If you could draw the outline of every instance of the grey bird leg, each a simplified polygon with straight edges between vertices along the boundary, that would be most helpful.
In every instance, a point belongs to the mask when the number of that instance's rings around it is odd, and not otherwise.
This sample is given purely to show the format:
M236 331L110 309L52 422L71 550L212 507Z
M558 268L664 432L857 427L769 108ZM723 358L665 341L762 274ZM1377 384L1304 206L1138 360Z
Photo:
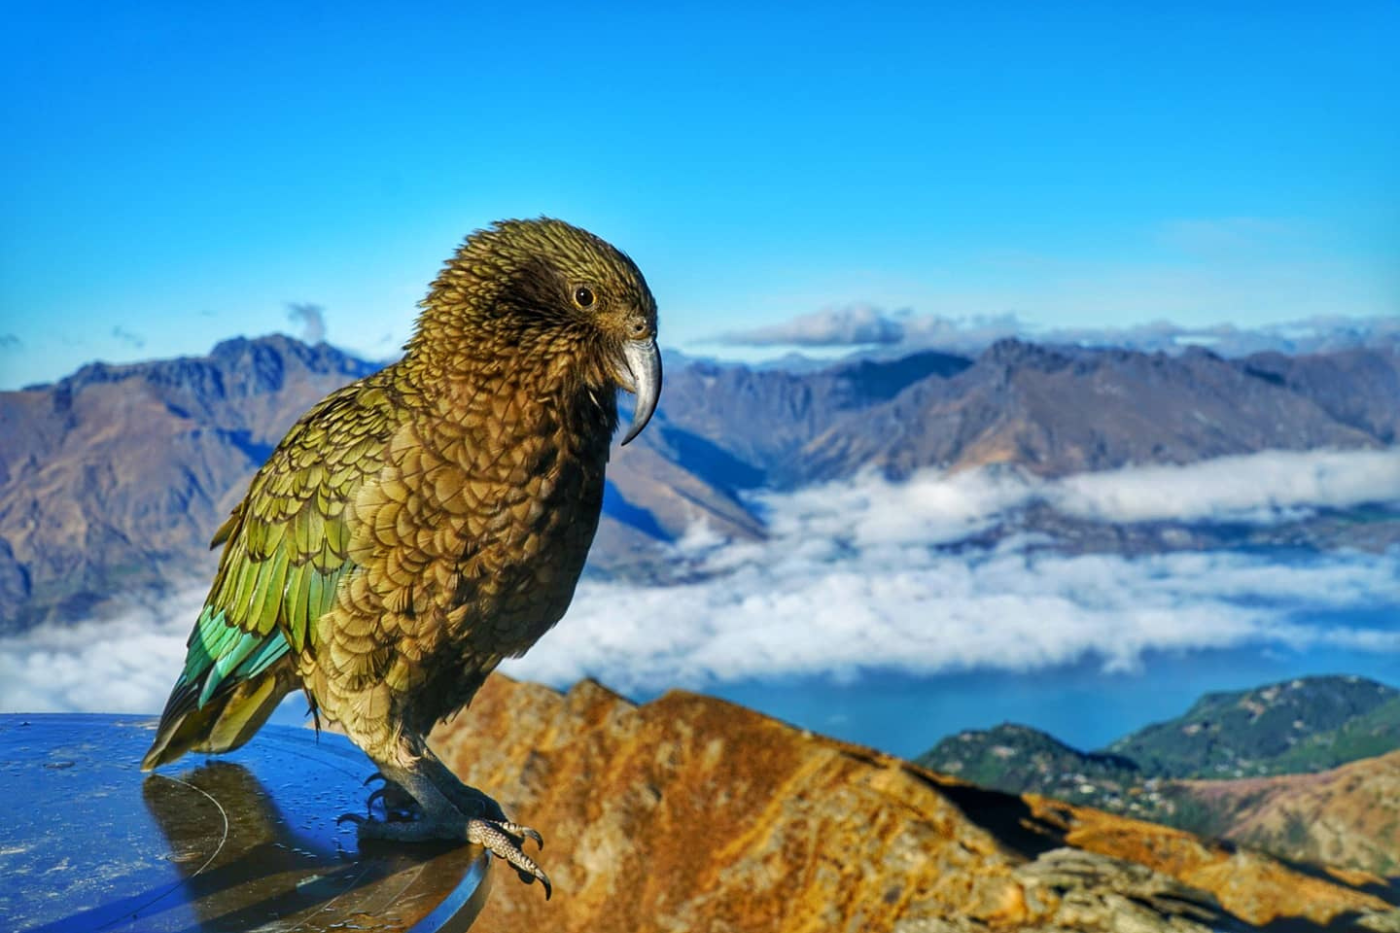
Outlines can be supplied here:
M548 899L553 893L547 874L522 849L523 839L530 838L542 847L542 838L536 830L508 820L497 803L482 792L464 784L424 746L421 756L406 764L378 762L385 785L370 795L371 805L377 798L385 802L387 820L368 819L352 814L344 814L339 820L355 822L360 840L411 842L443 839L480 845L513 866L524 882L541 881ZM417 819L393 819L393 810L417 810ZM407 806L409 799L417 806Z

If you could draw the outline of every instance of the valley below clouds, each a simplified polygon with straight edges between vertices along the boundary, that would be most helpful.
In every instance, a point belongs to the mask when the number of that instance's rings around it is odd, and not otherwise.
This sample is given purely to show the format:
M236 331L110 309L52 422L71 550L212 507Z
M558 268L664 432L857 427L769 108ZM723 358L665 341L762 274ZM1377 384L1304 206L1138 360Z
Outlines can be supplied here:
M1017 530L1018 517L1035 508L1090 523L1242 523L1258 527L1297 521L1323 511L1369 507L1391 515L1400 504L1400 450L1269 452L1179 466L1151 466L1041 480L1014 469L983 468L950 475L927 471L897 483L872 474L786 493L766 491L751 498L770 530L764 541L728 541L698 524L670 547L669 559L683 569L681 585L652 585L584 579L566 618L525 657L502 665L507 674L563 686L588 675L624 692L649 695L674 686L712 690L725 684L816 676L847 684L875 671L921 678L976 671L1030 674L1081 664L1128 677L1141 675L1158 657L1244 648L1298 655L1331 651L1400 660L1400 550L1316 549L1286 546L1161 550L1146 553L1076 552L1044 532ZM159 712L177 669L205 587L193 583L170 598L133 600L108 617L47 626L0 640L0 710Z

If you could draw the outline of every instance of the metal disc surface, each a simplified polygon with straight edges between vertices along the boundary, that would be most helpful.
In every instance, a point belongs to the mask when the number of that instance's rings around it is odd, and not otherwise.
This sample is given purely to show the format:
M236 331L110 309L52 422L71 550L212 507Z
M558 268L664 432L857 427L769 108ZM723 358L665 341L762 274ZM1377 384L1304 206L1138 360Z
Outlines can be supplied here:
M343 737L287 727L265 726L244 748L223 757L192 755L155 773L141 773L138 762L153 736L154 720L143 717L92 715L0 715L0 930L22 933L164 933L168 931L264 931L272 933L335 931L458 931L468 928L487 897L489 856L473 846L403 845L359 848L352 823L336 824L340 813L364 814L372 763Z

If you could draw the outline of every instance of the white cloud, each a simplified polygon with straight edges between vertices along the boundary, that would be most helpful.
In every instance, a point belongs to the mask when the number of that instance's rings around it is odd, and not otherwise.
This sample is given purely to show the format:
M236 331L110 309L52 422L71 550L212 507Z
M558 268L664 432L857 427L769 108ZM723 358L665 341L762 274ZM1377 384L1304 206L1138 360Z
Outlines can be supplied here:
M1400 652L1400 631L1303 624L1299 612L1330 614L1400 604L1400 551L1377 554L1345 552L1305 558L1239 552L1175 553L1132 558L1114 555L1067 555L1033 547L1045 541L1010 540L993 550L947 547L1036 501L1081 517L1121 523L1165 518L1270 521L1317 506L1400 500L1400 451L1268 453L1179 467L1132 468L1048 482L1009 471L921 474L902 484L867 475L853 481L758 497L774 533L767 542L725 543L703 532L682 539L675 556L695 566L700 582L666 588L590 582L581 586L567 618L523 659L507 666L521 676L563 684L589 674L626 690L755 677L890 668L918 674L973 668L1031 670L1095 657L1110 669L1133 669L1147 653L1272 643L1296 648L1325 644Z
M902 324L879 309L863 305L854 305L800 316L778 324L725 334L718 339L721 344L753 346L783 345L817 347L874 344L898 344L905 338Z
M1224 356L1243 356L1257 352L1314 353L1360 348L1400 348L1400 318L1393 315L1366 317L1322 315L1251 328L1227 324L1186 326L1160 320L1123 327L1036 327L1012 312L992 315L952 316L885 311L867 304L795 317L782 323L723 334L715 343L732 347L844 347L875 344L894 346L901 353L926 348L976 355L999 339L1018 338L1049 344L1120 347L1148 352L1177 352L1191 346L1204 346ZM1190 227L1193 236L1225 238L1234 235L1229 228L1206 231Z
M1182 466L1145 466L1105 472L1079 474L1045 485L1043 495L1057 510L1072 516L1110 522L1224 520L1265 521L1315 507L1341 508L1371 502L1400 502L1400 448L1366 451L1276 451L1210 460Z
M809 487L791 493L758 495L755 500L776 536L805 542L837 540L864 547L881 543L952 543L993 525L1013 511L1041 502L1070 517L1109 523L1157 521L1267 522L1297 517L1319 507L1342 508L1375 502L1400 502L1400 447L1377 450L1268 451L1180 465L1153 465L1077 474L1054 480L1041 479L1014 468L989 468L950 474L927 470L900 484L869 472L851 481Z
M134 602L112 617L69 625L47 624L23 635L0 638L0 711L51 712L89 711L94 712L159 713L184 662L185 644L208 587L202 586L157 602Z
M785 543L779 540L761 557L723 576L671 589L594 583L582 585L567 618L526 656L506 666L515 675L564 684L589 674L626 691L795 674L836 673L876 668L923 674L978 668L1028 671L1096 657L1112 671L1136 668L1146 653L1275 643L1297 648L1320 644L1364 646L1369 650L1400 651L1400 632L1302 624L1292 614L1300 608L1326 613L1400 602L1396 568L1400 555L1345 554L1282 566L1258 555L1222 553L1161 555L1131 559L1113 555L1068 556L1007 550L972 556L910 546L860 551L831 561L778 553Z
M145 339L119 325L112 327L111 336L132 349L140 349L144 348L146 343Z
M1031 671L1091 658L1113 670L1134 669L1150 654L1252 645L1304 648L1316 645L1400 654L1400 611L1394 628L1335 621L1345 615L1400 606L1400 551L1287 556L1250 552L1183 552L1138 557L1056 554L1043 536L1011 538L991 549L962 543L1018 509L1039 501L1086 519L1123 522L1171 518L1268 521L1317 507L1400 500L1400 450L1351 452L1267 453L1179 467L1142 467L1043 482L1006 469L920 475L899 484L875 476L759 498L773 534L764 542L730 542L700 525L675 544L674 559L693 569L696 583L667 587L588 582L581 585L567 618L524 658L505 665L512 674L564 685L589 674L626 691L795 674L843 675L874 667L923 674L978 668ZM205 592L202 586L158 603L134 605L118 617L0 639L0 710L159 711L183 659L185 641Z
M307 302L294 302L287 305L289 320L301 326L300 339L304 342L313 345L322 342L325 338L326 330L324 308L316 304Z

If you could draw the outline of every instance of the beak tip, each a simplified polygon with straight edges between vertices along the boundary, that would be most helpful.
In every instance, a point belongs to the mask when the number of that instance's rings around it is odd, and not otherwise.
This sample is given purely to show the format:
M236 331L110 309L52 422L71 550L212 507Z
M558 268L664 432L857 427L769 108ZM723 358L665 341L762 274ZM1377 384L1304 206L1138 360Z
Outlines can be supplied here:
M640 434L650 420L655 410L660 392L662 372L660 355L654 340L631 342L624 347L624 356L627 370L632 379L636 403L630 427L619 446L626 446Z

